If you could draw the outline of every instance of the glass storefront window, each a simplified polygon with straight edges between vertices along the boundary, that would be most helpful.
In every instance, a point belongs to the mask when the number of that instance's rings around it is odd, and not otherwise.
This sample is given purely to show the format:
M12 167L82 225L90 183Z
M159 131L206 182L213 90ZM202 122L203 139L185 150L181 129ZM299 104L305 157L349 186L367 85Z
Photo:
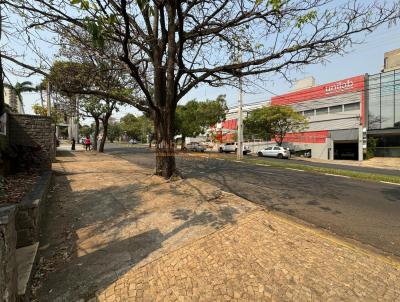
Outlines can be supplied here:
M380 99L380 74L377 75L369 76L368 85L368 128L371 129L380 129L381 124Z
M381 73L381 129L390 128L394 128L394 92L394 72Z
M368 85L368 129L381 129L400 128L400 69L398 70L386 72L375 75L369 76Z
M394 119L394 127L396 128L400 128L400 69L398 70L396 70L394 76L394 82L395 86L394 91L395 102Z

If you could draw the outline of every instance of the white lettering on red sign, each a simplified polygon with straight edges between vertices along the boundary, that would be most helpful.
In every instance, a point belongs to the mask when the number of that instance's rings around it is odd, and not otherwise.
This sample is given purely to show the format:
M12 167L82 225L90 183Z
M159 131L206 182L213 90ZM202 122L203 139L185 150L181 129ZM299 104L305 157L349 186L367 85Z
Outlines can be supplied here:
M341 92L347 90L352 89L354 85L353 81L349 80L348 80L344 82L341 81L331 85L325 87L325 93L327 94L331 94Z

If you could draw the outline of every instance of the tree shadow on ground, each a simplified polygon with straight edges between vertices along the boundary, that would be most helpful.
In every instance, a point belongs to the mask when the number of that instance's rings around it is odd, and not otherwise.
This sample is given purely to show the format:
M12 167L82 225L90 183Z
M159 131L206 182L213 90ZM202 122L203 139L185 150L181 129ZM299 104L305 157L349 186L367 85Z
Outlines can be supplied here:
M40 254L43 259L39 269L45 279L39 294L39 301L72 301L89 298L116 281L119 277L132 269L155 252L163 248L166 241L189 228L196 227L210 228L217 230L228 224L236 223L235 215L239 214L238 210L232 207L221 205L216 208L202 208L198 211L184 206L184 202L177 203L176 209L170 208L168 214L172 223L163 227L163 232L160 228L151 225L143 227L146 221L160 214L165 214L162 209L149 209L143 206L144 201L139 193L147 190L148 183L139 183L117 186L109 186L99 189L95 189L74 191L71 186L71 175L80 179L85 176L66 173L56 174L55 180L57 188L48 202L48 212L46 216L41 243ZM162 187L166 182L152 184L158 194L167 193L165 188L172 188L172 194L177 194L181 200L185 202L185 194L191 195L180 190L179 184ZM212 197L203 194L195 185L190 184L190 189L197 192L198 200L205 198L204 203L208 205L206 199ZM173 241L181 244L188 239L184 237ZM180 219L183 223L175 223Z
M386 197L389 201L394 202L400 202L400 188L393 188L389 189L383 189L382 192Z
M76 157L76 155L72 152L64 150L57 150L57 157L63 157L61 158L68 157Z

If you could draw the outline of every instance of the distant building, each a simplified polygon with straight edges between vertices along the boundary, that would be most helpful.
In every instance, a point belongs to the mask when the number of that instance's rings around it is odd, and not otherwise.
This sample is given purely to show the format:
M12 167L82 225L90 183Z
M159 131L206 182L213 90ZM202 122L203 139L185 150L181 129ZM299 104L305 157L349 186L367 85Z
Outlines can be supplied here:
M317 86L310 87L278 96L271 97L271 105L286 105L291 107L296 111L307 117L309 123L308 127L304 132L296 133L288 133L284 139L285 145L295 151L307 151L313 158L328 159L351 159L355 160L363 158L362 137L362 127L364 123L364 76L360 75Z
M236 140L237 128L237 122L238 106L230 108L227 112L225 121L218 123L213 127L210 128L208 132L210 133L214 133L216 140L220 142L232 142ZM243 117L246 118L250 112L256 109L270 105L270 99L265 101L259 102L254 104L246 105L242 106Z
M252 110L265 106L274 105L287 105L308 118L309 126L303 133L287 133L283 145L297 152L305 151L314 158L327 159L345 159L362 160L367 148L367 140L373 138L377 139L377 146L374 156L400 157L400 48L384 54L384 68L381 73L370 75L366 74L344 79L321 85L315 85L315 79L311 77L298 81L288 93L272 97L270 101L263 102L253 105L243 106L243 118L245 119ZM224 142L236 140L238 111L236 107L228 109L225 121L210 129L217 132L217 139Z
M385 53L384 56L384 65L383 72L391 71L392 70L396 69L400 69L400 49L396 49Z
M23 105L20 101L15 93L15 91L7 87L4 87L4 96L5 104L7 104L13 111L18 113L22 114L26 113L24 111Z
M368 109L366 113L368 138L373 137L377 139L377 147L375 153L376 156L394 157L400 157L400 65L398 69L394 69L376 74L367 76L366 99Z

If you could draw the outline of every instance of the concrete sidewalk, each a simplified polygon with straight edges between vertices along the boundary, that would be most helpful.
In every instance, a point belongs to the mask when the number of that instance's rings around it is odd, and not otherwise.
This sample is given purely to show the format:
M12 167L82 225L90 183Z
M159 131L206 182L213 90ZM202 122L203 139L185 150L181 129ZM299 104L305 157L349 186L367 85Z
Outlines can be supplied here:
M170 182L152 175L150 171L109 155L78 151L73 153L62 151L53 168L56 174L56 186L49 204L49 213L40 248L42 258L35 283L37 301L336 301L400 301L400 265L395 261L345 243L320 231L316 231L270 213L245 200L194 179Z

